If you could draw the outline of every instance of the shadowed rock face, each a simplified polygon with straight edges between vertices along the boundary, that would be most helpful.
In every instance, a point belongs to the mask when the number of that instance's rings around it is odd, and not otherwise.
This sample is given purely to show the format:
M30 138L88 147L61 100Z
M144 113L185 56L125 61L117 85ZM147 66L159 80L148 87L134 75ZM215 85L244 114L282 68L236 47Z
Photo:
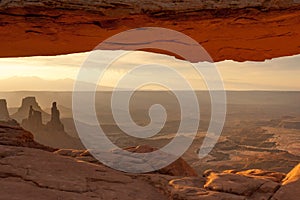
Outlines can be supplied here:
M64 125L61 123L59 110L57 108L55 101L52 106L51 113L51 119L45 126L42 119L43 117L41 113L45 111L39 111L34 109L31 105L26 119L22 120L22 127L32 132L34 136L36 141L42 144L55 148L77 148L82 149L83 147L79 139L69 136L64 130ZM39 107L36 102L35 107Z
M205 48L215 61L230 59L240 61L254 60L259 61L276 57L300 54L300 20L299 1L285 0L225 1L199 1L189 0L177 1L165 0L153 1L148 0L134 1L119 0L115 1L73 1L69 0L59 1L46 0L42 1L16 0L14 1L1 1L0 6L0 32L1 38L0 57L15 56L52 55L89 51L93 49L101 42L111 36L129 29L141 27L163 27L179 31L193 38ZM147 49L150 51L170 54L156 49Z
M46 127L48 130L55 131L64 131L64 127L60 119L60 113L58 109L57 110L57 106L56 102L53 102L51 110L51 120L47 123Z
M12 118L18 120L16 121L22 122L22 120L27 118L29 113L30 113L31 108L35 111L37 111L41 113L43 119L45 119L49 118L49 115L43 111L39 105L38 104L35 97L25 97L27 98L23 98L22 101L21 107L19 108L17 112L12 115ZM36 115L39 115L37 112Z
M0 121L8 121L10 119L7 107L7 104L5 99L0 99Z
M23 120L22 123L22 125L25 129L33 131L42 130L44 129L44 126L42 122L42 115L40 111L37 111L33 109L33 106L30 106L28 118Z
M53 102L51 110L51 118L49 122L45 125L43 124L42 117L42 112L44 112L39 106L35 99L35 97L28 97L24 99L23 100L22 105L18 112L21 113L30 105L29 108L28 117L22 121L22 126L28 130L35 132L36 131L48 131L52 132L59 131L64 132L64 127L61 121L60 120L60 113L58 109L57 110L57 106L56 102ZM37 107L37 110L33 109Z
M29 108L31 107L36 110L41 111L41 108L38 104L35 97L27 97L22 100L21 108L20 106L19 111L27 110L31 109Z
M21 147L27 147L41 149L48 151L54 151L54 149L40 144L34 141L33 135L29 132L18 126L12 126L8 123L9 124L2 124L4 123L0 124L0 145L16 146Z

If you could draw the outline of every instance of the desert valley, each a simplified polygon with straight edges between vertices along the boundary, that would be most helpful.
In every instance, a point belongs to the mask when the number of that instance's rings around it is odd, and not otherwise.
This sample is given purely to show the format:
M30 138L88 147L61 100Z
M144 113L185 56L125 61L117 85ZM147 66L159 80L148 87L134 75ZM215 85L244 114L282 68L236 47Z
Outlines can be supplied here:
M154 190L159 193L161 189L166 196L175 195L183 196L182 199L192 199L201 194L204 198L217 199L219 195L225 195L227 199L242 199L250 195L252 199L271 197L278 188L278 184L300 161L299 151L300 107L298 101L300 97L300 92L227 92L228 100L227 117L223 132L212 152L203 159L199 159L197 153L203 141L210 117L210 102L208 92L198 91L198 97L202 109L200 125L197 136L192 145L182 157L185 161L179 160L168 167L153 173L138 176L136 182L143 181L150 185L148 189ZM46 150L44 154L55 153L46 159L54 159L54 165L60 159L67 159L56 155L61 155L69 157L65 162L73 168L75 164L81 167L86 163L93 163L90 170L96 166L101 166L101 171L114 174L119 173L102 165L87 152L77 133L72 117L71 92L2 92L1 96L6 98L2 101L1 113L6 113L10 116L5 116L8 122L2 122L1 138L7 139L2 144L6 142L14 142L21 146L37 148L36 150L8 147L3 146L4 150L3 161L12 162L20 156L25 158L39 149ZM155 101L167 106L168 118L165 126L158 135L144 140L131 137L122 132L114 122L112 114L108 109L110 92L97 92L97 114L102 128L106 130L110 139L119 146L123 148L135 148L137 152L152 151L151 148L160 148L165 145L174 137L180 122L178 104L170 92L150 92L142 91L136 93L132 101L132 115L138 124L149 124L148 108ZM214 189L215 186L207 190L211 184L216 184L220 181L226 182L232 176L240 182L239 178L260 183L267 180L273 180L274 188L267 192L261 191L257 194L252 188L245 188L245 191L234 191L231 196L226 192L226 188ZM112 182L100 179L99 181L108 187L113 184L126 186L126 180L133 184L138 184L130 181L135 175L121 175L128 177L123 180ZM40 190L49 190L50 183L42 183L49 179L34 180L39 177L25 178L31 174L22 177L36 183ZM206 177L200 178L208 173L216 173L214 178L208 179L213 183L205 182ZM69 195L88 195L84 198L91 198L88 192L81 194L79 188ZM54 190L61 190L60 193L68 193L68 189L60 189L60 187L73 187L66 185L59 186ZM7 136L12 129L17 129L19 134ZM202 184L206 186L206 190L192 188ZM5 172L7 178L15 179L11 172ZM178 179L173 176L199 177ZM68 174L62 174L63 179L69 179ZM28 165L29 173L32 169L36 166ZM17 173L22 173L16 168L11 168ZM40 152L38 159L43 159ZM87 184L95 184L95 180ZM58 103L52 105L52 100ZM251 187L248 183L244 187ZM153 200L152 194L148 198ZM6 101L11 106L7 107ZM53 174L57 170L53 168ZM249 169L261 169L254 171ZM32 134L25 132L29 130ZM29 140L34 138L35 142ZM96 192L91 190L90 194ZM40 184L45 185L44 189Z
M300 36L300 0L89 0L0 0L0 200L212 200L298 200L300 196Z

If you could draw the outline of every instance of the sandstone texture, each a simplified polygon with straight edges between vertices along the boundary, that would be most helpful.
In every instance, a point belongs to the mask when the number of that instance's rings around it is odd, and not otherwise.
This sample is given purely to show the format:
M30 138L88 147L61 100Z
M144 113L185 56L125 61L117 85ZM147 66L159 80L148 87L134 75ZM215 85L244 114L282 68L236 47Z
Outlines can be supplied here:
M6 156L2 156L0 167L0 175L1 179L0 183L1 189L0 199L59 199L85 199L89 200L94 199L141 199L168 199L154 187L143 181L137 180L125 174L115 171L103 166L97 166L82 162L78 162L74 159L57 156L51 153L35 149L4 146L0 146L1 152L7 152Z
M240 61L245 61L249 60L260 61L277 57L299 54L300 50L300 18L299 1L287 0L261 0L249 1L243 0L199 1L189 0L177 1L165 0L152 1L148 0L134 1L125 0L111 1L86 1L78 0L74 1L68 0L57 1L51 0L2 0L0 4L0 36L1 40L0 57L44 55L53 55L89 51L93 49L102 41L120 32L134 28L145 27L159 27L168 28L179 31L193 38L204 47L215 61L230 59ZM171 53L155 49L146 49L150 51L169 54Z
M204 174L204 178L197 177L195 178L184 178L174 179L169 182L171 188L171 196L173 199L184 200L195 199L216 200L220 199L225 200L263 200L270 199L274 200L297 199L298 191L299 174L299 164L286 177L282 173L266 171L256 169L241 171L228 170L221 172L208 171Z
M198 177L170 176L157 173L153 174L132 174L116 171L96 162L90 163L91 159L84 161L80 157L92 157L88 151L70 150L59 150L53 153L53 149L40 145L33 141L33 135L19 127L1 126L0 133L0 185L2 189L0 192L0 199L89 199L136 199L140 200L155 199L194 200L198 199L213 200L257 200L270 199L274 200L289 199L296 199L298 194L299 180L299 165L294 168L290 173L286 175L281 173L266 171L256 169L244 171L239 171L229 170L221 172L207 171L203 177ZM147 152L151 149L142 146L128 149L132 151Z
M187 177L197 176L197 174L193 168L189 165L181 158L179 158L174 162L166 167L157 171L158 173L163 174L174 176L189 176ZM145 145L141 145L141 146L126 148L127 151L137 153L148 153L154 151L158 149Z
M2 0L0 4L2 8L20 7L39 6L47 8L74 9L83 9L93 11L100 11L109 15L121 15L126 13L135 14L145 13L156 14L160 12L167 11L171 13L189 12L194 12L198 10L215 9L234 9L251 7L255 7L266 10L273 9L287 8L293 6L298 5L300 2L292 0L255 0L251 1L245 0L201 0L197 1L191 0L176 1L170 0L158 0L154 2L150 0L142 0L138 1L122 0L108 1L98 0L90 1L74 0L62 0L58 1L54 0ZM108 12L109 9L114 10L121 11L123 12L116 13Z
M193 177L197 176L197 174L194 169L181 158L179 158L174 162L167 166L159 170L155 171L155 173L168 175L173 176L180 176ZM67 156L76 158L76 159L92 163L101 163L96 159L94 158L88 150L79 150L65 149L61 149L55 152L55 153L63 156ZM131 152L138 153L148 153L157 150L146 145L141 146L126 148L126 150ZM118 162L119 159L120 161L120 156L126 156L121 154L117 151L113 151L111 157L112 162ZM141 163L145 164L148 161L141 160L134 157L130 157L132 158L128 158L128 160L132 161L131 165L138 165ZM159 157L157 160L159 161Z

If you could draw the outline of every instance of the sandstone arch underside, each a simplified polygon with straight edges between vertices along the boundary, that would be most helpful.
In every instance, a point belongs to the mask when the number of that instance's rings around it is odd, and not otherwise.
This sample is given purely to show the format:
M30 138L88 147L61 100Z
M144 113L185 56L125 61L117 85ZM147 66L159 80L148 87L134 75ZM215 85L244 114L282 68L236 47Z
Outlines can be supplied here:
M270 1L262 0L250 1L227 1L223 0L217 1L198 1L190 0L176 1L162 0L152 1L148 0L132 1L125 0L109 1L103 1L63 0L59 1L49 0L23 0L2 0L0 4L0 36L1 40L0 57L32 56L37 55L54 55L88 51L92 50L96 45L110 36L125 30L140 27L161 27L168 28L183 32L197 41L206 49L215 61L229 60L244 61L250 60L259 61L284 56L300 54L300 7L297 1L282 0ZM153 49L149 51L157 51Z

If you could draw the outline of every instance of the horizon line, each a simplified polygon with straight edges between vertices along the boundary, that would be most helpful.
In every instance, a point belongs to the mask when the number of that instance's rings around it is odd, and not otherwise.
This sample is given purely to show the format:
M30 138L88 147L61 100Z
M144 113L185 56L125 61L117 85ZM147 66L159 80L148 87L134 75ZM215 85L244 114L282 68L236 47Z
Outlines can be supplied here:
M261 90L257 89L241 90L235 90L232 89L228 90L194 90L192 91L199 92L211 92L209 91L219 92L223 91L228 92L300 92L300 88L299 90ZM70 90L18 90L14 91L0 91L0 93L8 93L31 92L55 92L59 93L62 92L66 92L73 93L74 91ZM138 90L134 92L173 92L170 90ZM77 92L111 92L114 90L97 90L95 91L76 91ZM120 89L122 90L116 90L114 91L121 92L127 92L132 90L124 89ZM175 91L191 91L189 90L172 90Z

